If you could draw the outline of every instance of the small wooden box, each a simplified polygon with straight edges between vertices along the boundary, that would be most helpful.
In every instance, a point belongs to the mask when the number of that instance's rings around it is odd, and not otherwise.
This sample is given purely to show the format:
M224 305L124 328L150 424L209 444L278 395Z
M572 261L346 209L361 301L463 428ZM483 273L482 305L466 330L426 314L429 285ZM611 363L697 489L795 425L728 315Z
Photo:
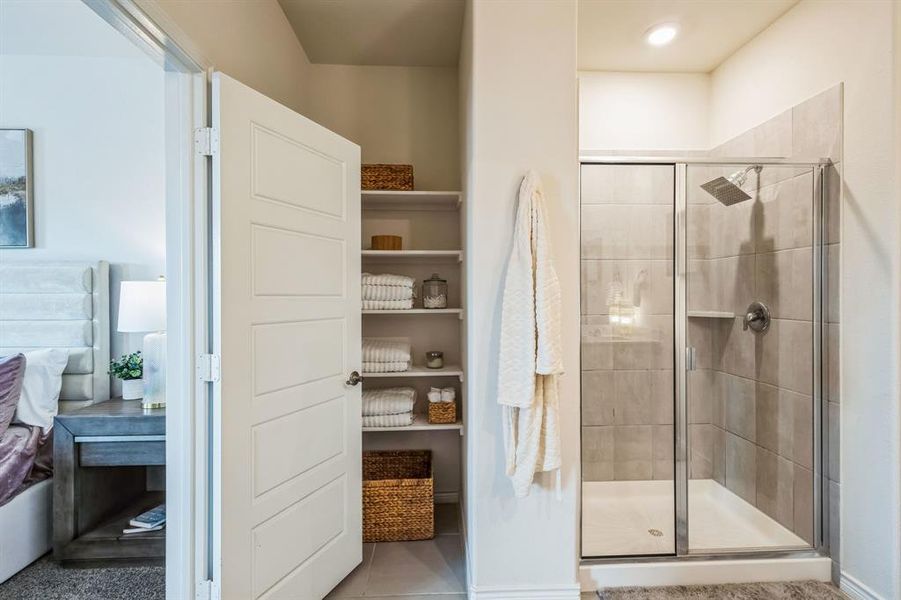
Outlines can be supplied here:
M373 235L371 238L371 248L374 250L387 250L398 251L402 250L402 237L393 235Z

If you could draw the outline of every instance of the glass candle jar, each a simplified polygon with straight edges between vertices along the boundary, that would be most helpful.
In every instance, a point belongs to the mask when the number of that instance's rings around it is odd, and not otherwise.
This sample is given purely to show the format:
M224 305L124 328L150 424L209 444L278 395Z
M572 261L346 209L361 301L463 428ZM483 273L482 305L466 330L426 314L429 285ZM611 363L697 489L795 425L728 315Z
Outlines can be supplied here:
M426 357L426 364L427 368L436 369L443 368L444 364L443 356L443 352L439 351L429 351L425 353Z
M447 281L441 278L437 273L433 273L431 277L423 281L422 285L423 307L427 309L440 309L447 308Z

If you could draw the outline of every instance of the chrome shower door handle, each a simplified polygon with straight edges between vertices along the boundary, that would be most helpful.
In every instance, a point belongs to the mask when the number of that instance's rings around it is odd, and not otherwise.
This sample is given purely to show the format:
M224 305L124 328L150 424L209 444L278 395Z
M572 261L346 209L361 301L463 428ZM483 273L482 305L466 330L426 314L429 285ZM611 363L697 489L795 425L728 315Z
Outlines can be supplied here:
M754 333L761 333L766 331L770 324L770 312L767 306L760 302L755 301L748 306L746 314L743 320L743 330L746 331L750 328Z
M352 371L349 376L345 383L349 386L355 386L362 382L363 378L358 371Z

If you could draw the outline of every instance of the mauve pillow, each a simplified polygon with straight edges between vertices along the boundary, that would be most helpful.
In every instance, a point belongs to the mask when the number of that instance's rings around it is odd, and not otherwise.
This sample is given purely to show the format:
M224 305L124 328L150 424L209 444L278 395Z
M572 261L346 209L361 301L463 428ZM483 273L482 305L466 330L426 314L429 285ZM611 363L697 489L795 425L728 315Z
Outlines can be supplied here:
M23 354L11 355L13 356L0 357L0 435L5 433L17 408L21 393L26 364L26 360Z

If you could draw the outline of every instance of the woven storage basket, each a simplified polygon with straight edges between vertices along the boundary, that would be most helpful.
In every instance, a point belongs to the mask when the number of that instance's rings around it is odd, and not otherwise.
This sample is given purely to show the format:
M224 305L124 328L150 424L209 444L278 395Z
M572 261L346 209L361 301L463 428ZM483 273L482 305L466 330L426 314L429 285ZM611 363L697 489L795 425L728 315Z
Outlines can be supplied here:
M362 164L361 186L363 190L392 190L413 191L413 166L401 164Z
M381 451L363 452L363 542L384 542L423 540L434 538L434 486L430 450L411 450L407 451Z
M429 402L428 417L429 424L451 424L456 422L456 402Z

